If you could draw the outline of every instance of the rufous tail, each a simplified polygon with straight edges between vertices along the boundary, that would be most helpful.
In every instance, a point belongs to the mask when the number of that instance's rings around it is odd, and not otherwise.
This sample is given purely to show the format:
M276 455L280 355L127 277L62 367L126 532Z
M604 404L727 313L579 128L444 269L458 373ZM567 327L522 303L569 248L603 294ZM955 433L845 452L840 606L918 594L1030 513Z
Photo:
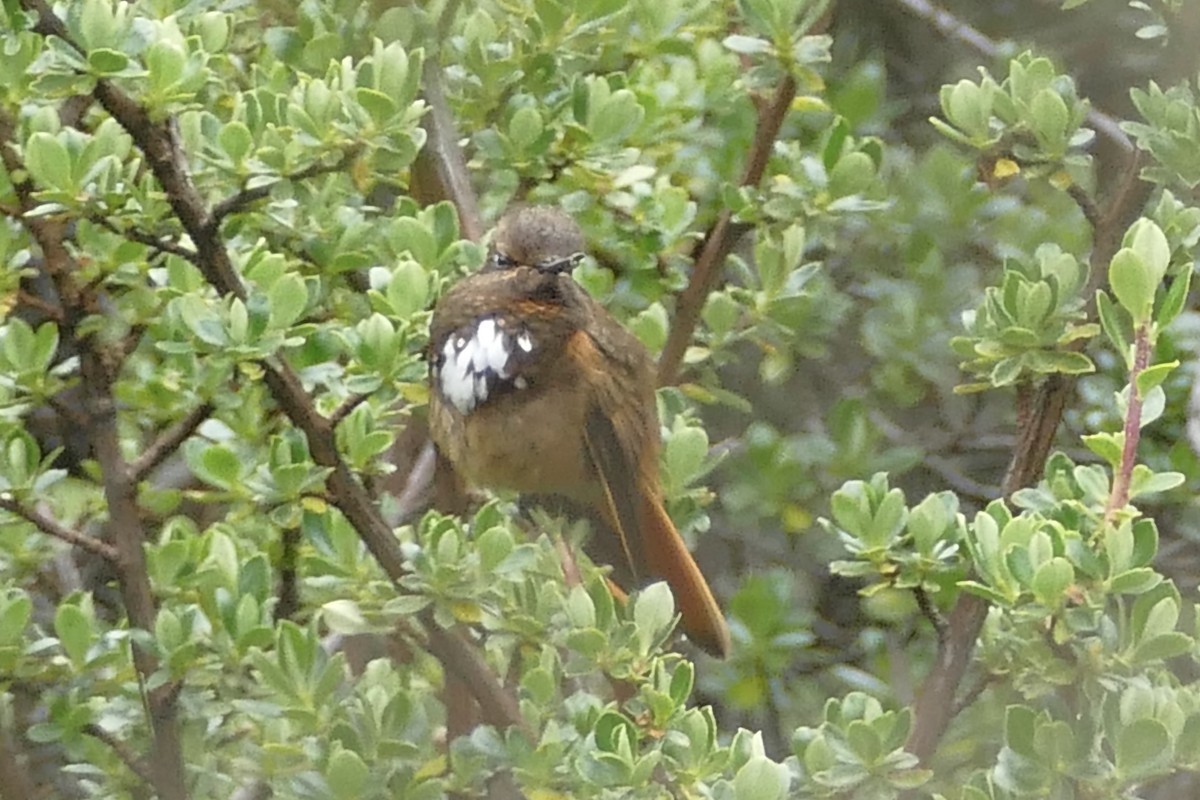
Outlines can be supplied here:
M731 641L728 626L707 582L659 499L643 493L639 504L638 518L643 554L647 561L646 568L650 574L666 581L672 590L682 618L682 628L689 638L711 655L721 658L727 657L731 648Z

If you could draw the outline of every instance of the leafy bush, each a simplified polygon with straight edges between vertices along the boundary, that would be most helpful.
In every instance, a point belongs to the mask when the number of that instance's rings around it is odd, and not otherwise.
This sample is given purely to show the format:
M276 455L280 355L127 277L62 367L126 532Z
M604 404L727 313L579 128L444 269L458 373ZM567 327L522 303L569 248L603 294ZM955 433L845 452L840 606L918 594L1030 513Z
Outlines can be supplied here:
M0 797L363 798L407 796L1004 798L1169 796L1200 767L1200 693L1194 589L1157 561L1161 538L1186 544L1200 468L1186 442L1189 360L1200 348L1191 292L1200 210L1190 205L1200 145L1193 86L1132 85L1136 118L1122 123L1090 106L1075 81L1048 57L1027 52L942 88L931 130L911 136L876 60L837 48L854 31L819 0L359 4L335 0L289 4L5 2L0 68L0 287L7 312L0 330ZM723 665L676 646L672 595L659 583L618 604L595 567L563 563L583 531L544 514L524 523L509 497L453 508L434 483L424 436L428 310L445 288L482 261L486 225L511 201L556 203L577 217L594 251L575 274L659 356L667 501L731 609L736 654ZM1179 3L1135 4L1143 39L1163 40L1186 21ZM978 46L981 34L933 14L928 21Z

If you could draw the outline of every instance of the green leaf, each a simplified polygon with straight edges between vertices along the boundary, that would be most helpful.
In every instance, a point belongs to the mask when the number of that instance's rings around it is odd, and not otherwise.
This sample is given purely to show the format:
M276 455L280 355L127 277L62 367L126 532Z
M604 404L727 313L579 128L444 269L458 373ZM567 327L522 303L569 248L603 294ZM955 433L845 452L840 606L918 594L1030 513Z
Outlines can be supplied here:
M1066 142L1066 129L1069 122L1069 111L1066 104L1055 90L1047 88L1036 93L1030 107L1032 128L1043 144L1054 154L1062 150Z
M537 108L530 106L524 106L515 112L509 124L508 133L509 138L518 151L525 151L535 143L542 136L544 129L544 123L541 115Z
M1149 279L1156 288L1165 275L1170 263L1171 249L1166 236L1156 223L1146 218L1141 218L1133 223L1124 237L1123 245L1136 253L1148 272Z
M126 69L130 62L129 57L124 53L115 50L103 48L88 51L88 64L92 72L98 75L103 76L119 73Z
M657 353L665 344L669 328L669 320L666 310L662 304L656 301L650 305L629 321L628 327L642 342L651 353Z
M1136 382L1139 395L1144 397L1152 390L1163 382L1181 363L1177 360L1173 360L1148 367L1138 374Z
M55 634L75 668L82 668L86 662L86 656L92 640L92 630L90 617L76 604L64 604L57 609L54 621Z
M1141 594L1153 588L1163 581L1163 576L1151 568L1142 567L1127 570L1113 576L1108 582L1108 586L1111 592L1118 594Z
M385 93L366 87L359 87L355 93L355 100L365 110L376 126L385 126L397 113L398 107L395 101Z
M387 296L389 304L398 319L405 320L424 308L428 301L430 279L426 268L412 259L402 259L394 269L387 287Z
M1120 727L1116 732L1115 755L1115 764L1118 774L1126 780L1147 776L1162 770L1169 764L1173 756L1173 750L1170 736L1164 725L1156 719L1144 718Z
M75 192L75 187L71 172L71 158L65 145L56 137L46 132L37 132L32 135L26 144L25 151L25 165L36 182L47 188L55 189L66 192Z
M1132 355L1131 350L1132 330L1122 310L1114 304L1108 294L1102 290L1098 290L1096 296L1098 314L1103 330L1118 353L1124 359L1127 369L1131 364Z
M355 752L343 749L337 751L331 756L324 772L324 776L335 798L339 800L359 800L370 774L369 768L360 756Z
M830 174L828 183L830 195L835 198L862 193L871 187L875 180L875 164L867 154L862 152L851 152L839 159Z
M349 599L340 599L327 602L321 608L321 618L332 631L346 635L353 635L371 632L373 628L367 621L357 603Z
M1148 494L1169 491L1183 484L1187 477L1181 473L1172 471L1162 472L1154 472L1141 463L1134 467L1130 482L1130 497L1132 498Z
M786 796L790 783L790 774L788 768L771 760L765 756L755 756L745 763L735 774L733 782L733 797L737 800L779 800Z
M1183 271L1172 280L1159 309L1156 319L1160 327L1164 328L1173 322L1186 306L1194 267L1187 265Z
M238 455L231 449L221 444L214 444L205 449L200 460L200 464L203 468L198 477L221 488L231 488L240 481L242 462Z
M1114 467L1120 463L1122 456L1124 437L1123 433L1105 433L1085 435L1082 439L1086 447Z
M702 472L709 448L709 441L705 431L702 427L682 424L674 428L664 444L664 459L667 475L672 489L681 490Z
M1036 757L1035 741L1036 721L1036 714L1033 709L1026 706L1012 705L1007 708L1005 718L1005 744L1012 750L1020 755L1031 758Z
M1132 660L1135 664L1144 665L1184 655L1192 651L1196 643L1189 635L1179 632L1172 632L1152 637L1139 643L1133 652Z
M1074 579L1074 570L1070 562L1061 557L1054 557L1038 567L1034 575L1031 585L1034 594L1040 603L1047 606L1056 607L1062 603L1064 592Z
M663 637L672 624L676 612L675 601L669 586L661 581L652 584L644 589L638 594L634 603L632 616L638 630L638 637L644 651L649 651L651 647Z
M240 164L250 153L254 145L253 135L248 127L242 121L234 120L225 124L218 135L218 142L223 150L235 164Z
M309 300L307 288L303 278L290 272L274 282L268 292L271 326L276 329L288 328L298 320L304 312Z
M0 604L0 647L8 647L17 645L22 639L32 613L32 602L27 594L17 591L8 594Z
M757 37L735 34L727 37L721 41L725 47L735 53L746 55L754 55L768 52L772 50L772 46L769 41Z
M1112 259L1109 270L1109 282L1113 292L1121 306L1128 311L1136 325L1141 324L1149 319L1157 282L1153 278L1150 270L1137 253L1129 248L1122 248Z

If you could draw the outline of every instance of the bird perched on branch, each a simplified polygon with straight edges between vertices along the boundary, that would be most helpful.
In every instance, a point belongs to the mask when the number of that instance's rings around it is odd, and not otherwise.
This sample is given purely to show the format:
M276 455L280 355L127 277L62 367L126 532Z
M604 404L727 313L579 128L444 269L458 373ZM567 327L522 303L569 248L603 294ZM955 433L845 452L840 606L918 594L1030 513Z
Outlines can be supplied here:
M672 588L687 636L710 653L724 658L730 649L729 629L708 585L663 506L658 464L660 436L655 399L655 368L648 351L570 276L585 253L582 233L572 218L554 208L530 206L509 211L498 223L485 267L452 288L436 306L430 329L431 427L433 442L462 478L473 485L515 491L534 501L586 515L600 526L587 547L596 561L613 564L620 576L637 584L659 577Z

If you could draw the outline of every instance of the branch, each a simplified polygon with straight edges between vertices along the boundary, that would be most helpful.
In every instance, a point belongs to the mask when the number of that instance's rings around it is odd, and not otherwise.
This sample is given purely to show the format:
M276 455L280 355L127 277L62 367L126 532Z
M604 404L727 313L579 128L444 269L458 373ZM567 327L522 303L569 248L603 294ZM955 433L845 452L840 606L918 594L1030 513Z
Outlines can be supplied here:
M901 7L928 23L946 38L961 44L994 61L1004 58L1006 53L997 43L978 30L949 12L925 0L893 0ZM1088 126L1115 145L1126 155L1134 153L1134 145L1121 128L1118 120L1108 114L1090 107L1085 118Z
M940 647L948 635L948 624L941 612L931 600L928 594L922 586L918 586L913 590L917 605L923 616L930 622L934 629Z
M109 747L122 763L148 786L156 786L153 776L141 758L131 749L127 743L117 738L97 725L89 723L83 727L82 732L102 742Z
M1129 373L1129 398L1124 424L1124 441L1120 465L1114 477L1114 483L1105 509L1104 520L1111 525L1116 514L1128 504L1132 472L1136 461L1136 453L1140 435L1142 416L1143 398L1137 386L1137 378L1149 365L1151 350L1149 326L1144 322L1135 330L1134 360Z
M138 459L129 465L130 473L135 482L140 482L154 469L179 448L212 413L214 409L211 403L205 402L196 407L183 418L165 431L147 448Z
M0 508L31 523L43 533L99 556L113 563L118 562L118 554L115 548L105 542L63 525L53 518L33 508L26 507L12 499L0 498Z
M683 358L695 332L706 299L718 283L724 263L736 240L747 227L733 222L731 210L723 210L707 234L688 283L679 298L674 319L659 362L659 385L671 385L677 383ZM769 156L784 119L796 95L797 88L795 78L789 74L780 83L770 104L760 108L755 135L741 182L742 186L757 186L763 177Z
M335 428L350 414L367 399L368 395L362 394L353 394L338 407L334 411L329 418L329 426Z
M422 79L422 95L429 109L421 123L426 133L426 141L412 166L411 194L422 206L448 200L457 208L462 236L477 242L484 232L477 195L471 182L464 154L460 145L461 138L445 95L438 51L430 52L424 64ZM457 12L460 0L451 0L446 4L439 21L439 41L447 41L449 34L449 26Z
M139 229L132 227L122 229L110 219L100 214L93 214L88 219L115 234L136 243L140 243L160 252L175 255L195 264L197 255L194 251L169 240L165 240Z
M211 224L217 226L229 215L242 211L254 203L269 196L274 187L281 181L298 182L322 175L346 171L362 150L361 146L355 145L345 148L336 163L315 163L295 173L284 176L270 183L243 190L217 203L213 208L211 214Z
M0 800L28 800L39 795L38 786L34 783L27 765L22 764L20 752L16 743L7 729L0 729Z

